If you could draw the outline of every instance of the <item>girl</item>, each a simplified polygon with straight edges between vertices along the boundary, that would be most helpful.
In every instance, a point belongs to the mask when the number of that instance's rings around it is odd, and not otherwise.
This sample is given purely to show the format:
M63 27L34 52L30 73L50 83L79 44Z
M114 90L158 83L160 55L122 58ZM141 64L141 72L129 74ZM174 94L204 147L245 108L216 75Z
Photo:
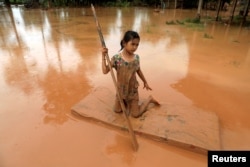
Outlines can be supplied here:
M153 102L156 106L160 104L150 95L147 100L140 105L139 104L138 86L139 86L136 76L136 72L142 81L143 81L145 90L153 90L149 86L140 68L140 60L139 55L133 53L138 49L140 38L137 32L133 31L127 31L124 35L123 39L121 41L121 49L119 53L115 55L111 58L111 66L116 69L117 73L117 85L120 95L124 102L126 107L128 107L129 111L132 116L136 118L142 115L146 111L149 104ZM110 71L109 67L106 63L105 56L108 52L108 48L102 48L102 70L105 75ZM116 96L114 108L114 112L118 113L122 112L121 106L118 97Z

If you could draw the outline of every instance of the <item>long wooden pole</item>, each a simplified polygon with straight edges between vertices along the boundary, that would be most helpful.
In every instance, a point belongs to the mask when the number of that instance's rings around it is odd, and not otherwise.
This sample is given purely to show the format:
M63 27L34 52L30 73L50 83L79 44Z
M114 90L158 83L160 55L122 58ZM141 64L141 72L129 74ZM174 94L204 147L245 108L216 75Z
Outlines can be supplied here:
M139 150L138 149L138 143L133 130L131 123L129 119L129 114L125 106L123 99L122 99L120 94L118 88L114 73L113 68L112 68L110 59L108 54L105 55L107 60L110 71L114 85L115 86L117 95L120 102L121 107L123 112L123 115L127 123L128 127L129 133L131 136L133 146L135 151ZM93 4L91 4L92 11L94 16L98 33L101 41L102 47L106 47L106 46L103 35L102 33L100 24L99 24Z

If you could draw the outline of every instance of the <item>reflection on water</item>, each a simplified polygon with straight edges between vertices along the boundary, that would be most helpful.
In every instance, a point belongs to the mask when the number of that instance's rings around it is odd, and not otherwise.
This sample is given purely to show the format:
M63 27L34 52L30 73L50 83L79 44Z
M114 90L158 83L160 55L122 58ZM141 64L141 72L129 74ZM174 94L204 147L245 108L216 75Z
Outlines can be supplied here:
M68 119L66 115L69 111L71 106L75 103L75 99L81 99L87 92L90 87L87 80L83 75L86 67L81 64L84 59L75 46L74 40L55 31L54 27L50 24L56 18L50 17L43 11L34 11L35 13L24 12L21 8L12 8L12 10L5 14L6 17L2 20L3 24L8 23L8 20L14 20L10 26L0 30L6 35L2 36L3 42L1 45L1 55L9 55L2 57L4 63L2 67L5 82L12 87L16 87L25 92L28 96L38 90L42 90L44 95L37 97L44 101L42 108L48 113L43 120L46 122L54 121L58 123L63 123ZM61 11L59 15L59 19L65 19L68 14ZM7 32L13 28L17 33ZM55 26L60 32L60 27Z
M118 158L120 159L126 164L130 166L135 162L136 158L136 157L132 148L132 146L130 142L130 139L127 137L116 134L115 136L109 137L106 140L107 143L105 144L106 146L105 150L104 150L108 157Z
M119 51L121 38L126 30L131 29L138 31L141 37L140 45L137 51L141 58L141 67L149 84L153 88L152 92L145 92L140 85L140 94L143 99L151 93L161 101L180 105L191 105L202 109L206 112L215 112L219 117L222 127L222 136L223 149L249 149L250 131L249 116L250 106L248 100L250 96L250 46L249 29L242 27L234 27L217 23L207 24L203 27L197 27L174 25L170 26L165 24L166 20L182 19L196 15L196 11L178 10L169 10L159 13L155 13L149 8L96 8L98 18L102 27L105 40L111 56ZM26 125L30 127L41 120L41 128L51 124L65 126L70 122L70 108L86 96L93 87L104 86L113 89L113 84L110 76L102 74L101 69L100 43L90 8L80 8L52 9L47 11L39 10L25 10L21 7L14 7L10 10L1 7L0 28L0 116L0 132L6 136L4 141L8 143L8 138L15 138L14 133L9 132L8 128L14 130L18 124ZM114 144L106 144L106 153L111 161L128 165L136 163L136 159L128 150L124 151L125 139L116 135ZM167 158L163 158L161 164L168 164ZM97 132L93 131L97 138L103 138ZM20 134L25 133L25 129L18 129ZM92 131L84 127L80 127L85 131ZM6 147L10 154L5 157L11 157L11 151ZM33 145L39 145L36 140ZM39 133L46 133L44 131L40 130ZM75 139L80 140L76 134ZM91 142L97 141L90 138ZM158 155L152 155L153 159ZM10 161L17 163L21 161Z
M134 30L138 32L139 34L141 30L143 25L145 25L145 23L147 24L149 20L148 19L148 14L137 10L136 9L135 13L134 22L132 28Z

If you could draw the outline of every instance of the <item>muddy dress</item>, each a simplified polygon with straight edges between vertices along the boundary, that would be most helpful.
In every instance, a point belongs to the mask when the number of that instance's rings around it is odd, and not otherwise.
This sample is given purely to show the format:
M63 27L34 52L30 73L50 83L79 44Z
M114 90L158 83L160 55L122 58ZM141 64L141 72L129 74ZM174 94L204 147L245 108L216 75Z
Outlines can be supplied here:
M138 87L139 85L136 76L137 69L138 71L140 67L140 60L138 55L135 55L135 57L133 61L129 62L126 62L123 58L122 60L121 54L117 54L112 57L111 62L112 66L116 69L117 73L117 86L121 97L129 108L132 114L138 112L139 107L138 104L139 98L138 91ZM114 109L115 112L122 112L118 97L116 95L116 99Z

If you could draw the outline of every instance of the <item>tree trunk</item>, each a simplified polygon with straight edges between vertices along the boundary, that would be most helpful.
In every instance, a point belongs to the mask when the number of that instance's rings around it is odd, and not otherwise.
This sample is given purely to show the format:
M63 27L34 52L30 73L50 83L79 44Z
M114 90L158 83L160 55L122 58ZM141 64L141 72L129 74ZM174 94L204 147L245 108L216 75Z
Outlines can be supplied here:
M230 18L229 23L231 23L233 19L236 6L237 6L237 1L239 0L235 0L233 5L233 9L231 13L231 17Z
M246 21L246 18L248 14L249 10L249 8L250 0L248 0L245 7L243 15L243 25Z
M199 0L198 6L197 17L199 20L201 16L201 11L203 0Z
M248 15L249 8L250 0L248 0L245 7L243 16L245 17L246 20L246 16Z
M222 0L219 0L217 7L216 17L216 21L218 21L219 13L221 9L222 3L223 5Z

